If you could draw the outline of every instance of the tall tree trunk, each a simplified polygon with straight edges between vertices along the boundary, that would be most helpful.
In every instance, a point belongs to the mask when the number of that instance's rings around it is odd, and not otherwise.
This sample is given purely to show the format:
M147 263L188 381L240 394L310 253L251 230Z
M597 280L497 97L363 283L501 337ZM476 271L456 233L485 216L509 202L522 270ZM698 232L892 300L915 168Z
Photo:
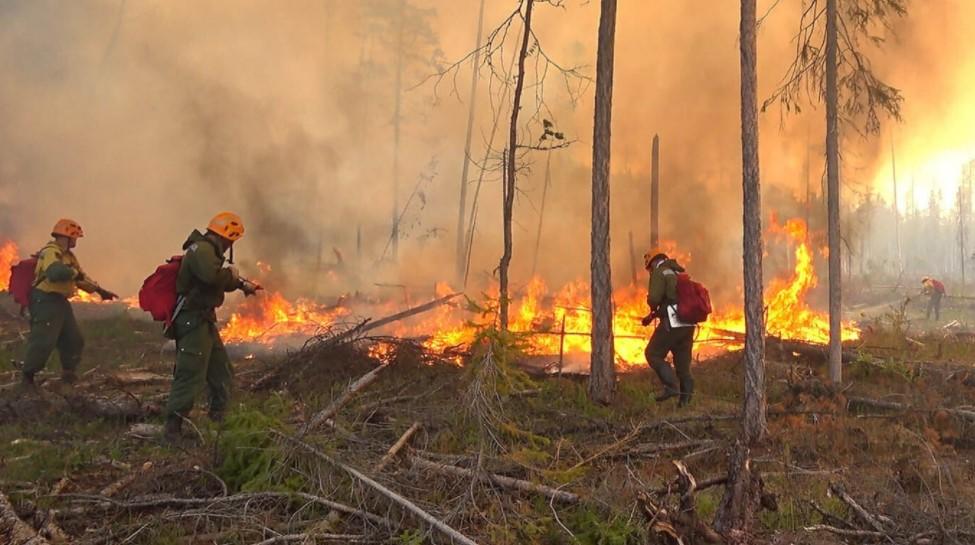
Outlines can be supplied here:
M840 200L838 89L838 0L826 0L827 23L826 36L826 104L827 126L826 143L827 165L827 209L829 292L829 378L834 385L842 384L842 355L841 336L842 302Z
M742 440L737 442L729 459L728 482L715 519L715 529L725 537L727 543L746 543L758 509L761 492L761 479L750 463L750 448L758 443L766 433L765 370L764 366L765 332L763 308L761 204L759 169L757 103L757 85L756 0L741 0L740 41L741 87L741 123L743 182L743 258L745 319L746 331L744 361L745 368Z
M460 185L460 198L456 238L456 273L459 280L464 277L466 266L465 221L469 167L470 165L473 127L475 119L476 96L478 83L485 0L481 0L477 26L476 38L472 74L471 89L469 97L469 110L462 171Z
M899 276L903 269L903 264L902 244L900 230L900 224L899 201L897 180L896 173L896 164L893 137L891 143L891 164L892 172L893 200L895 233L896 269Z
M539 213L539 217L531 273L531 276L534 277L537 271L538 260L540 252L540 246L548 191L551 181L551 153L547 154L543 189Z
M657 251L659 246L659 136L655 134L652 140L651 165L651 189L650 212L650 246L653 251Z
M398 199L401 128L402 78L404 66L404 45L403 41L406 0L401 0L399 6L399 20L397 40L397 60L394 85L394 110L393 123L394 127L393 148L393 179L391 219L392 223L391 242L391 254L394 262L398 261L399 227L399 208Z
M744 431L746 445L751 446L762 439L766 431L765 363L765 333L763 291L763 237L761 215L761 199L758 143L759 139L757 115L757 85L755 0L743 0L741 10L741 102L743 186L743 254L744 300L746 333L744 357L745 376L744 393Z
M610 183L611 130L617 0L602 0L599 25L593 147L592 209L591 253L591 306L593 310L592 332L591 371L589 381L589 396L592 401L607 404L611 402L615 391L615 357L613 333L613 307L610 256Z
M525 77L525 63L531 36L531 19L535 0L525 0L524 26L522 41L518 56L518 73L513 98L511 119L509 129L509 144L506 152L503 191L503 231L504 247L499 266L499 275L500 293L499 312L500 328L506 331L508 327L508 311L509 305L508 284L509 268L512 255L512 221L516 174L516 165L518 130L518 121Z

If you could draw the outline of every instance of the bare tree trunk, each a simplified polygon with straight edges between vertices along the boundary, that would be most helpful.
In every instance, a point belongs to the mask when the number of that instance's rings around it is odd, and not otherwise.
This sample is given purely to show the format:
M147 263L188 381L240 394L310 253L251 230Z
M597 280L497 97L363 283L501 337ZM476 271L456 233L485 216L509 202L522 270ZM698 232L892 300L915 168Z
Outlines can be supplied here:
M551 181L551 153L547 155L544 182L539 213L539 217L536 238L531 275L533 278L537 271L538 259L540 251L540 245L542 233L544 216L548 191Z
M615 355L613 333L613 303L610 255L610 184L611 130L617 0L601 0L601 8L598 35L598 42L593 154L591 259L591 306L593 310L591 365L589 384L589 396L592 401L607 404L612 401L615 390Z
M633 235L632 231L628 231L628 235L629 255L630 261L631 283L634 286L638 286L638 273L636 254L634 243Z
M399 21L397 43L397 62L395 74L394 91L395 95L393 123L394 127L393 150L393 186L391 220L392 220L391 245L392 259L395 263L398 259L399 227L399 209L398 198L401 126L402 78L404 66L403 50L404 20L406 0L401 0L399 7Z
M746 332L744 360L745 372L744 397L744 431L746 444L750 446L761 440L766 432L765 361L765 326L764 319L762 262L763 254L760 177L759 167L757 105L757 85L755 0L743 0L741 10L741 106L743 185L743 253L744 299Z
M842 349L841 340L842 298L840 209L838 88L838 27L838 0L827 0L826 5L827 24L826 37L826 100L827 122L826 147L827 161L827 200L829 292L829 376L832 383L838 385L842 383Z
M467 195L468 177L471 158L472 134L475 117L476 95L478 82L485 0L481 0L478 20L473 63L469 110L460 187L460 198L456 239L456 273L458 279L462 279L466 268L465 219Z
M763 309L761 201L759 169L757 105L757 85L756 0L741 0L740 40L742 157L743 173L743 257L745 322L746 328L744 361L745 369L742 441L737 442L729 460L728 484L715 518L715 527L726 539L727 543L746 543L759 506L761 481L751 468L749 447L760 442L767 432L765 385L765 329Z
M651 190L650 213L650 247L656 251L659 245L659 136L655 134L652 140L651 167Z
M518 121L525 77L525 63L531 36L531 18L535 0L525 0L525 7L523 35L518 57L518 73L513 98L511 119L509 129L509 143L506 153L505 161L506 167L503 188L503 230L504 248L499 267L500 300L499 305L500 328L506 331L508 327L508 315L509 299L508 295L509 269L512 253L512 220L515 189L518 128Z
M893 200L895 232L896 265L898 276L903 270L903 263L902 244L900 232L900 223L899 202L897 181L896 174L896 164L893 137L891 143L891 166L892 170Z

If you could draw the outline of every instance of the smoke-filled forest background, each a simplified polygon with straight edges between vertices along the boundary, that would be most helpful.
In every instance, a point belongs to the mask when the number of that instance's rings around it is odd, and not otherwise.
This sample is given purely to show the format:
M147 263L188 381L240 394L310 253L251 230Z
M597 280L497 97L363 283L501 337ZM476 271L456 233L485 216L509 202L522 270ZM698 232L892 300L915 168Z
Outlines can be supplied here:
M478 0L319 0L194 2L181 0L2 0L0 9L0 236L14 239L25 251L41 247L53 222L61 216L76 218L87 230L78 253L94 277L128 295L163 258L176 253L188 232L222 209L240 212L248 231L236 251L246 270L258 260L269 263L288 292L332 294L382 281L424 286L441 279L459 284L453 269L472 62L436 78L475 47ZM638 260L648 245L650 137L660 134L663 236L691 255L691 268L722 298L736 293L740 272L741 205L737 3L712 1L626 1L620 5L613 122L612 223L614 277L622 284L631 278L628 238L632 231ZM909 16L878 32L887 42L870 52L877 73L904 93L903 123L885 122L880 133L866 138L844 127L843 185L846 264L850 274L895 277L903 270L953 276L960 272L956 195L964 166L975 154L975 107L966 97L975 77L975 59L964 26L975 17L975 4L961 0L913 2ZM593 85L584 79L563 77L550 61L593 77L598 2L567 0L561 9L540 3L522 126L525 144L537 143L546 119L572 143L564 149L526 153L519 176L515 215L514 284L530 278L547 163L551 170L537 270L552 284L588 277ZM808 217L814 231L823 227L824 113L814 96L801 115L787 114L773 103L761 117L761 162L766 218ZM507 91L492 73L507 71L513 49L506 46L488 65L482 56L469 176L468 215L482 165L487 167L479 197L469 285L486 286L501 252L499 163L510 107ZM760 99L772 95L791 61L801 6L800 0L760 1L759 58ZM487 35L516 7L510 0L487 0L484 28ZM896 156L902 258L897 257L890 149ZM394 179L398 177L399 251L394 260L390 243ZM772 242L767 267L787 268L788 254ZM397 77L401 76L398 167L394 169ZM500 128L491 145L492 128L500 111Z

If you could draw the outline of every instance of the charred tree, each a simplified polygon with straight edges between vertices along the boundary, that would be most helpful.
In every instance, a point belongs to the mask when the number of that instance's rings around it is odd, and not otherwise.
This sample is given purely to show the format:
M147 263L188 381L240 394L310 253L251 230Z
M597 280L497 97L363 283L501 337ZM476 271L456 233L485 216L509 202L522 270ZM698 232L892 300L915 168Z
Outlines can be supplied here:
M465 218L467 203L468 176L471 159L471 152L473 129L475 117L476 97L480 65L480 44L482 40L485 0L481 0L478 18L469 102L469 107L462 172L461 174L458 219L456 237L456 272L458 279L463 279L466 268Z
M655 134L652 139L651 162L651 177L650 220L650 247L655 250L659 247L659 136Z
M611 131L615 36L617 0L602 0L599 23L593 149L592 211L591 250L591 306L593 310L592 332L591 371L589 381L589 396L592 401L608 405L612 400L615 390L615 355L613 333L613 302L610 257L610 182Z
M508 330L509 288L509 270L512 254L512 221L516 174L516 155L518 147L518 122L525 79L525 64L531 36L531 19L535 0L524 0L524 25L522 39L518 54L516 82L513 94L511 119L509 127L509 143L505 160L505 167L502 197L503 201L503 239L504 247L499 266L499 282L500 286L499 317L501 330Z

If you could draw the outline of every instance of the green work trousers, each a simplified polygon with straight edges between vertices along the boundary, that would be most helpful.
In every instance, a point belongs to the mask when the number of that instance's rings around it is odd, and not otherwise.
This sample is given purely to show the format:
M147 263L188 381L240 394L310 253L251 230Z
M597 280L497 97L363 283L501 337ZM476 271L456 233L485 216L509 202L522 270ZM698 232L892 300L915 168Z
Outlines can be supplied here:
M61 294L45 292L36 289L31 292L29 307L31 328L29 334L23 372L27 375L33 375L44 369L54 349L58 349L62 372L74 372L79 366L84 346L84 340L74 315L70 302Z
M197 396L206 385L209 396L209 410L211 415L223 414L229 401L233 375L229 356L221 340L215 323L195 313L181 313L174 322L176 336L177 354L172 386L166 409L166 416L187 416L190 412Z
M688 402L693 392L694 382L691 374L692 352L695 327L687 327L671 328L667 323L661 323L654 332L646 348L645 353L648 362L663 384L666 391L678 393L682 401ZM666 360L668 353L673 355L674 366L672 367Z

